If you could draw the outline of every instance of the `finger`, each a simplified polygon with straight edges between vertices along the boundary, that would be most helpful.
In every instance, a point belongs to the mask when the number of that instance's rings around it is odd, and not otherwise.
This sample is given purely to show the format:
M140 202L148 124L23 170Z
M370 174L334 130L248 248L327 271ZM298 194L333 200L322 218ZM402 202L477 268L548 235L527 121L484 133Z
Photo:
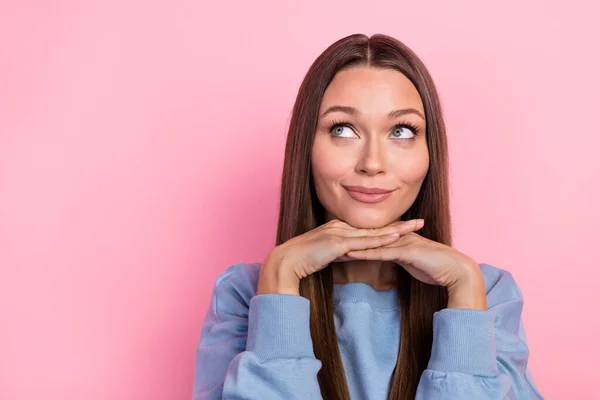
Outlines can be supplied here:
M390 229L402 232L402 233L419 230L424 226L424 219L414 219L407 221L397 221L385 226L380 229Z
M341 233L344 236L351 237L374 236L386 235L391 233L398 232L401 234L403 234L423 228L423 223L419 223L415 218L415 220L405 221L399 221L381 228L358 228L348 229L342 228Z
M346 256L353 258L351 259L368 260L395 261L400 262L404 259L404 252L402 248L398 247L389 247L387 248L375 248L360 250L355 250L347 252Z
M373 236L353 237L346 238L342 243L343 247L345 247L342 250L345 255L349 251L366 249L375 248L393 243L399 239L400 235L398 232L394 232L386 235Z
M350 261L354 260L354 259L345 255L344 255L340 257L339 257L332 261L333 262L341 262Z
M407 225L415 228L416 229L421 229L424 225L424 219L410 219L412 220L404 221L397 221L390 224L385 227L394 227Z

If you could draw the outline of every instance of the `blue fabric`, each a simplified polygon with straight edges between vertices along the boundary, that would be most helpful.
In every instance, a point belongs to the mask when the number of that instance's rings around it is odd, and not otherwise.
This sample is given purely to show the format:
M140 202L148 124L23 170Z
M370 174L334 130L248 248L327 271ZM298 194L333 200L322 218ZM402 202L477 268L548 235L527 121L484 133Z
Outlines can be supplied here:
M195 358L195 375L193 387L193 400L220 399L271 400L322 399L317 378L322 362L315 357L309 327L309 300L300 296L277 294L256 295L260 263L238 263L227 268L216 280L210 305L205 317ZM428 367L421 376L416 396L416 400L473 399L543 399L533 380L527 365L529 354L521 313L523 305L522 294L510 272L485 264L479 264L485 278L488 306L488 311L468 309L444 309L435 313L433 319L434 339ZM400 321L396 289L379 291L364 283L334 284L334 318L342 360L352 400L386 400L388 395L392 373L396 363L400 338Z

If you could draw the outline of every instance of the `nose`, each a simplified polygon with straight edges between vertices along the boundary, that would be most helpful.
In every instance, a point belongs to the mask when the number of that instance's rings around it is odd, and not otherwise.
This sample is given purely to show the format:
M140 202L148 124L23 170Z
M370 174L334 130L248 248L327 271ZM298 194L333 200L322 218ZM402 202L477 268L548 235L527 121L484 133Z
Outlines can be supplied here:
M361 149L361 155L358 163L357 164L357 173L365 173L369 175L375 175L379 173L385 173L387 163L386 156L385 145L375 138L370 138Z

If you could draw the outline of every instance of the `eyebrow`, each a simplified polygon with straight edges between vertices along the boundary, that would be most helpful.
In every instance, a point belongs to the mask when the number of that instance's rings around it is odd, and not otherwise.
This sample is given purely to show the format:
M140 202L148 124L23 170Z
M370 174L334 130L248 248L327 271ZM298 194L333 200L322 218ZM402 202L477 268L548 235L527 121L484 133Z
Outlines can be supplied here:
M349 106L342 106L336 105L328 108L321 116L322 118L329 113L334 112L342 112L357 117L363 114L357 109L353 107ZM388 118L392 119L408 114L416 114L424 120L426 119L421 112L413 108L406 108L402 109L394 110L388 113Z

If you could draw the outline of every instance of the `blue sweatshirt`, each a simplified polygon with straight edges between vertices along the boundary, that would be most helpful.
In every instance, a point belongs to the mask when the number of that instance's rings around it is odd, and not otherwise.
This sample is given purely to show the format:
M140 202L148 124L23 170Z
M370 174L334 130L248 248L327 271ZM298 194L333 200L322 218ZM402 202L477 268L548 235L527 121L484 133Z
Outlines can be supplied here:
M255 295L261 263L239 263L229 267L216 279L209 308L205 317L195 358L195 374L192 400L222 399L267 400L322 399L317 378L322 362L315 357L309 326L309 300L300 296L281 294ZM488 307L486 311L470 309L443 309L433 315L433 338L432 351L428 366L421 376L416 395L416 400L517 399L543 399L533 380L528 367L529 352L521 315L523 304L522 294L510 272L485 264L479 264L485 279ZM379 291L364 283L334 284L334 318L342 360L352 400L386 400L398 353L401 328L396 289Z

